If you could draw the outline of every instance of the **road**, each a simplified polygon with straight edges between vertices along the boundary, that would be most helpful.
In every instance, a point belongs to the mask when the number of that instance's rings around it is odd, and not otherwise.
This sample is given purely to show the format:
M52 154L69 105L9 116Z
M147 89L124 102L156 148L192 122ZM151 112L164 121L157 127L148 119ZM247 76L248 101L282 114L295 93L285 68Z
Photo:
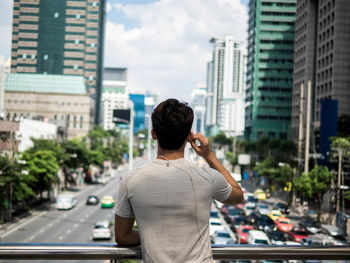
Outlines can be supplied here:
M105 185L89 185L74 194L78 202L76 207L68 211L57 210L54 205L48 206L45 210L40 212L22 223L18 225L14 225L8 232L2 234L2 238L1 242L7 243L11 242L20 243L114 243L114 235L111 240L96 241L92 240L92 231L95 223L99 220L108 219L114 222L114 209L102 209L100 205L94 206L87 206L85 203L88 195L96 195L101 198L105 195L111 195L117 200L119 189L120 177L127 172L126 168L119 173ZM134 167L142 165L147 161L138 158L134 163ZM72 260L64 262L87 262L81 261ZM103 260L98 260L88 262L103 262ZM28 260L22 261L19 260L15 262L28 262ZM32 261L35 262L48 262L46 261ZM63 262L59 260L50 262ZM0 261L2 263L6 261Z

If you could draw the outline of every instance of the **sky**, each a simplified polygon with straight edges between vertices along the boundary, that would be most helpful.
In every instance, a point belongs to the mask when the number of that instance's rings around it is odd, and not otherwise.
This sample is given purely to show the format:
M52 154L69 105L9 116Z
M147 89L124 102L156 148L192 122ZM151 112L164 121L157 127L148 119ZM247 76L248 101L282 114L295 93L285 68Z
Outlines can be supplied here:
M128 86L131 92L140 93L147 91L158 94L161 100L171 97L189 102L191 92L200 84L206 84L206 63L210 61L213 47L209 40L213 37L223 37L227 35L232 35L239 40L246 41L247 21L248 21L247 8L248 0L107 0L107 15L105 33L105 42L104 65L110 67L128 67ZM12 20L12 0L0 0L1 5L0 14L0 30L1 34L0 53L6 61L10 57Z

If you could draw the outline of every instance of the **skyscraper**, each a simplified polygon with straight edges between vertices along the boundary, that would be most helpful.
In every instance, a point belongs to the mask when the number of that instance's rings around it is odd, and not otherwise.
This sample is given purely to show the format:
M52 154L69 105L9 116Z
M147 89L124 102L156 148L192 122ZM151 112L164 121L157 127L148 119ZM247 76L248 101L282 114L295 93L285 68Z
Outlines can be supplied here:
M338 99L338 115L350 114L350 76L349 72L350 66L350 23L348 18L350 11L350 6L348 1L344 0L299 0L297 6L295 33L294 70L293 97L292 126L292 138L296 140L299 135L299 116L300 94L300 87L303 82L304 86L304 98L306 98L306 91L307 81L311 82L312 95L311 120L315 128L320 126L321 112L321 99ZM306 113L305 102L304 104L304 116ZM305 126L305 115L303 121Z
M87 88L96 101L95 124L99 121L103 57L104 12L105 6L105 0L62 0L58 1L36 0L14 0L12 40L11 63L11 73L30 73L64 75L76 75L84 77Z
M274 138L287 139L290 135L293 76L294 29L296 6L296 0L278 0L274 1L262 0L250 0L249 4L248 49L247 72L246 102L245 123L245 137L250 140L256 140L261 137L266 136Z
M212 61L208 63L208 71L207 82L208 92L206 100L206 108L207 112L206 117L206 126L211 128L209 134L215 134L218 130L223 131L229 136L243 135L244 127L244 100L245 78L246 50L242 42L236 40L231 36L227 36L224 38L212 38L211 41L214 45Z
M113 110L118 109L126 109L128 105L129 95L127 84L127 68L104 68L103 83L102 100L103 122L103 129L108 130L114 129L115 125L113 122Z

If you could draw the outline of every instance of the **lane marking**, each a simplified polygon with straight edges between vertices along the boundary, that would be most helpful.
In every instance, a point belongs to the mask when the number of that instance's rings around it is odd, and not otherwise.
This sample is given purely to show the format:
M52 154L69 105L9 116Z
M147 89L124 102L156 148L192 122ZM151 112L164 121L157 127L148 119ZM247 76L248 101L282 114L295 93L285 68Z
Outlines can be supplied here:
M33 221L39 217L40 217L44 214L48 212L46 211L44 211L34 216L30 219L21 223L8 231L3 234L0 234L0 237L3 238L9 235L18 230L18 229L23 227Z

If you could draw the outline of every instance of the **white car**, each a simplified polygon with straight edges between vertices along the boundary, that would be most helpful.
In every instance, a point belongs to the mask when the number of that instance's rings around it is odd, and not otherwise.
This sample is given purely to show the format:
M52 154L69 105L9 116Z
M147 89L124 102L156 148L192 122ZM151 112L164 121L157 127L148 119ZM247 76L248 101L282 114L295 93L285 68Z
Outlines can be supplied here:
M221 221L220 218L210 218L209 221L209 231L210 237L213 237L215 232L219 230L224 230L224 226L223 226Z
M260 245L267 245L271 244L269 237L267 236L265 232L258 230L250 230L248 233L247 239L247 243L249 244Z
M230 233L226 230L218 230L214 232L213 240L214 244L218 244L222 245L231 244L237 243L237 238L235 236L231 237Z
M251 203L247 203L249 204L246 204L243 208L245 215L248 216L253 212L254 212L256 207L254 206L256 205L251 205Z
M267 204L263 203L259 203L257 206L256 210L261 214L263 214L268 215L270 211L269 206Z
M71 194L61 194L57 197L56 204L56 208L60 210L67 210L71 209L77 205L77 201L75 197Z
M94 240L99 239L110 239L112 238L111 223L109 220L100 220L102 221L98 221L95 225L92 233L92 237Z

